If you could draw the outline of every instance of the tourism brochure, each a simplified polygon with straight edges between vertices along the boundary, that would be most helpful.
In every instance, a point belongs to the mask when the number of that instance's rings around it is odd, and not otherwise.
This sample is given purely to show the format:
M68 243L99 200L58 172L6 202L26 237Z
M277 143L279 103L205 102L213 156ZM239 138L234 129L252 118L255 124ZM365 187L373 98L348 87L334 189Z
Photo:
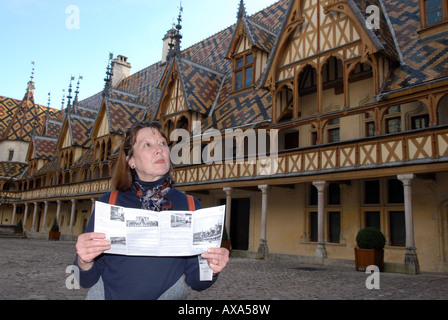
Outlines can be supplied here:
M225 206L205 208L194 211L167 211L157 212L146 210L121 207L100 202L95 203L95 232L106 234L107 240L111 241L111 249L104 253L131 256L157 256L161 257L190 256L200 255L210 248L220 248L224 226Z

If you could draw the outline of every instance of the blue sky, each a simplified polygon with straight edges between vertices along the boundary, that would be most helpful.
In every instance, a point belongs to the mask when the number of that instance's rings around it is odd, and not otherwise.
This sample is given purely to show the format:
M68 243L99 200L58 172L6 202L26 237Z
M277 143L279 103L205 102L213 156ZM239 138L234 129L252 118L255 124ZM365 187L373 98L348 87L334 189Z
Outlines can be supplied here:
M33 68L32 61L35 61L35 102L42 105L47 105L49 91L51 95L51 107L60 110L64 88L66 93L72 76L76 78L74 88L79 76L83 77L80 87L80 99L85 99L103 90L105 73L110 53L126 56L131 64L133 74L161 60L162 56L162 38L171 27L179 12L180 0L0 0L0 95L21 100L24 95ZM182 45L183 50L226 28L235 23L240 0L183 0ZM251 15L277 2L277 0L245 0L247 14Z

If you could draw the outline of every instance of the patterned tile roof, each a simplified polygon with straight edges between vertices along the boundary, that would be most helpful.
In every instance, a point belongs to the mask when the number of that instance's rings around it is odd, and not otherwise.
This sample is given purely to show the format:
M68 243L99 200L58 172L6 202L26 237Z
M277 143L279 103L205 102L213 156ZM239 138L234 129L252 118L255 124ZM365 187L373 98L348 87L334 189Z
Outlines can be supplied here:
M131 126L135 123L144 120L148 109L146 106L140 105L130 102L122 100L111 98L106 98L105 102L107 115L109 122L110 132L123 134L127 128Z
M71 113L68 117L69 130L71 136L72 146L77 146L87 148L90 146L91 142L90 138L90 134L93 128L95 120L90 118L80 116L72 114Z
M21 177L25 173L28 168L28 165L23 163L11 162L0 162L0 177L4 177L17 179Z
M53 158L56 153L57 149L57 145L58 139L56 138L38 136L34 136L33 139L33 144L34 158L39 159L51 160Z
M194 63L185 59L180 59L180 73L187 103L187 108L202 114L207 114L214 102L216 96L221 85L224 75L214 70L202 66L196 63Z
M396 37L403 54L404 63L393 71L386 84L382 92L385 94L411 86L422 85L429 82L445 78L448 76L448 39L445 33L435 37L421 38L418 32L421 28L420 21L420 9L418 0L392 0L384 2L393 26L395 30Z

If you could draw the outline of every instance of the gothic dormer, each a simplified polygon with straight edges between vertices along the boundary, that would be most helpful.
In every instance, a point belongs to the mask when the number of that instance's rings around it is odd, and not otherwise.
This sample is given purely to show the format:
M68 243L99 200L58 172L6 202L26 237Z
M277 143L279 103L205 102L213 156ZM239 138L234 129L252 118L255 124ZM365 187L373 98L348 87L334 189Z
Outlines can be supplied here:
M232 87L233 91L238 92L246 89L253 88L260 77L266 65L267 60L275 42L276 36L271 30L252 21L247 16L243 0L241 0L239 6L237 17L238 19L230 46L227 52L226 58L230 60L233 66Z
M424 37L436 34L441 32L448 31L448 1L444 0L419 0L420 10L421 29L420 32L421 36Z

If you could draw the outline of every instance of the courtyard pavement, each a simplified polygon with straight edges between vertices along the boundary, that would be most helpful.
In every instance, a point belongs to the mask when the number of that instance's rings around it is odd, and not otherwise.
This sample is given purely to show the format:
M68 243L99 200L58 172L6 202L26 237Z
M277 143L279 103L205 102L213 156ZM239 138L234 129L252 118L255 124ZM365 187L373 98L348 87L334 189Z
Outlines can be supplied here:
M214 286L204 292L190 292L189 300L334 300L448 300L448 274L423 273L418 275L410 275L383 273L379 274L379 289L368 289L365 282L370 275L355 270L354 266L328 266L305 264L287 259L259 260L244 258L231 258L227 267L220 275L218 280ZM84 300L87 292L86 288L69 290L71 282L67 280L71 275L69 268L75 259L75 242L52 242L45 240L30 239L0 238L0 300Z

